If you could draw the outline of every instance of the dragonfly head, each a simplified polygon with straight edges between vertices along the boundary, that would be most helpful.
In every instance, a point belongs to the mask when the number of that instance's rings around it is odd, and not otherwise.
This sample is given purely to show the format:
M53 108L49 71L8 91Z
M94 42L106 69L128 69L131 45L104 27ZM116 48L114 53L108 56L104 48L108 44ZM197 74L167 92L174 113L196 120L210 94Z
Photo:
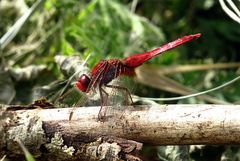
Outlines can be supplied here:
M86 92L89 86L91 80L86 74L82 74L76 83L76 85L78 88L79 89L83 92Z

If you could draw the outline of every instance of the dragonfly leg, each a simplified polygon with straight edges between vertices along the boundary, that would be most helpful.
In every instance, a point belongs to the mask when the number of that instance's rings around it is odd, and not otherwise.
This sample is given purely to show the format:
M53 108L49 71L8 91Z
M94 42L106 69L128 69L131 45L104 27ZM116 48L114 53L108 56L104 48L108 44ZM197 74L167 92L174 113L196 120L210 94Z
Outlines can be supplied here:
M112 85L104 85L109 88L113 88L125 91L127 95L126 95L125 99L126 103L126 105L129 105L128 99L128 95L131 101L131 104L133 104L133 99L132 99L130 91L129 92L128 88L120 86Z
M99 90L101 101L101 107L98 114L98 120L101 121L103 120L106 115L106 110L108 109L103 109L103 106L107 106L107 104L108 96L109 96L107 92L100 86L99 85ZM106 97L104 99L103 93L104 93Z

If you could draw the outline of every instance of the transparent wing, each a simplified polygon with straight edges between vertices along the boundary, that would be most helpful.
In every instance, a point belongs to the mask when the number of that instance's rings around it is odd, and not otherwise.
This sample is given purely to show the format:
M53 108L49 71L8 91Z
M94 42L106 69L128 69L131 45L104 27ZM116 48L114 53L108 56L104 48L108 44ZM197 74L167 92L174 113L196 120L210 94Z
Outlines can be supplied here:
M108 84L108 86L103 87L106 92L108 93L107 108L106 107L102 110L106 110L104 112L107 118L120 119L124 116L124 110L125 112L127 107L128 109L132 104L133 103L129 95L133 91L134 85L132 78L126 77L127 76L123 76L115 79L113 81Z

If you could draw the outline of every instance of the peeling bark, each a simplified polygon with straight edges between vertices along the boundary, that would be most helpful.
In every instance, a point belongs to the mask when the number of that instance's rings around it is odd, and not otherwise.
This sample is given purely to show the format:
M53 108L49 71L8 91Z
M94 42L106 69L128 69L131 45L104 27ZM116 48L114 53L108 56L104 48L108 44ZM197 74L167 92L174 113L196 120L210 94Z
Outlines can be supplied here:
M240 105L161 105L150 107L144 106L128 107L124 111L116 110L111 114L107 114L104 122L97 121L97 115L100 107L81 107L74 110L73 116L71 121L69 121L69 115L73 108L17 110L10 110L1 110L0 113L0 145L1 150L0 157L6 154L10 158L22 156L22 152L15 139L19 139L36 158L45 158L45 160L99 160L103 159L108 160L124 160L128 159L135 160L139 159L136 154L142 149L142 143L153 145L172 145L195 144L240 144Z

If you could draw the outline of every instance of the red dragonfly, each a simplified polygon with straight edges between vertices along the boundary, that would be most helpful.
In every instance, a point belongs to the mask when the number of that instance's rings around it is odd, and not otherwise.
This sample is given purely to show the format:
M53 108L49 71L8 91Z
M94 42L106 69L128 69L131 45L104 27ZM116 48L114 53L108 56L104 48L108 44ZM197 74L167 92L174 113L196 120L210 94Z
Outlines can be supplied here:
M139 54L136 54L128 57L122 60L116 59L105 60L101 60L92 70L90 77L85 74L81 75L77 82L76 83L77 88L84 92L88 93L92 90L93 91L98 87L101 99L101 107L98 115L98 119L100 120L105 116L105 112L101 116L102 107L107 105L107 100L109 95L103 88L103 86L110 88L113 88L118 89L124 91L131 100L133 103L129 90L125 87L113 85L109 85L110 82L114 79L121 75L129 76L133 76L135 75L135 71L134 69L150 59L166 51L188 42L192 40L200 37L202 35L199 33L197 34L187 35L166 44L162 46L151 51ZM105 94L105 98L103 94Z

